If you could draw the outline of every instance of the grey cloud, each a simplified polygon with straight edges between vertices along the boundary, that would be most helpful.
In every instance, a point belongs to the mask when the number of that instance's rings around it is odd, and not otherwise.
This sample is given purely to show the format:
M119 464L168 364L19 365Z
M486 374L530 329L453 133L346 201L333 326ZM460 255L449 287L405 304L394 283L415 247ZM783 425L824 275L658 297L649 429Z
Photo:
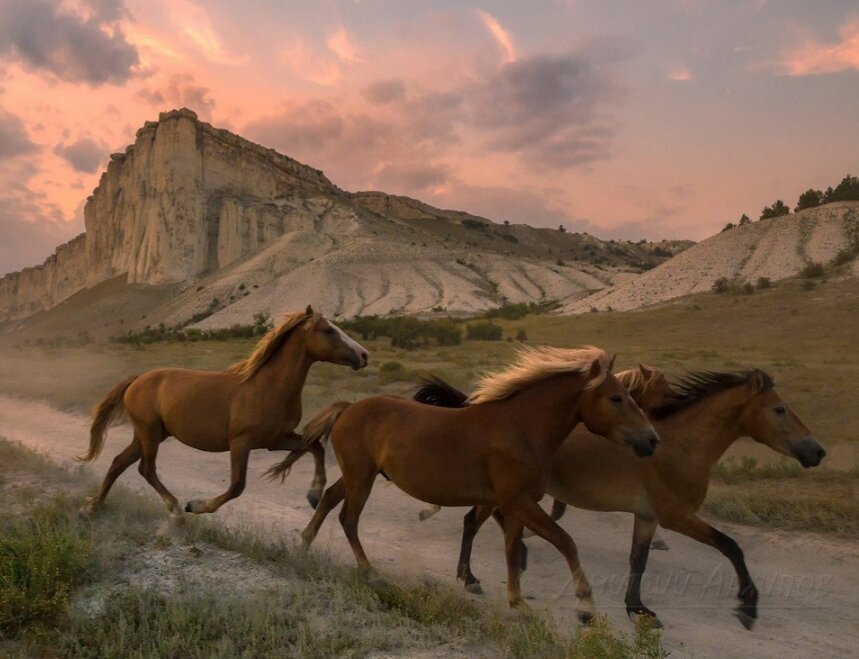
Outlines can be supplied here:
M70 144L58 144L54 149L54 153L69 162L75 170L82 172L92 173L96 171L106 155L107 145L96 143L92 138L82 138Z
M84 82L95 86L107 83L122 84L130 78L140 61L135 47L128 42L115 21L124 9L122 3L106 1L90 1L91 16L83 17L62 8L59 0L0 0L0 55L13 58L29 68L48 72L67 82Z
M405 163L387 164L379 170L376 176L377 187L384 191L399 194L414 195L445 184L451 178L451 168L441 163L417 162L407 162Z
M165 85L160 88L145 87L136 94L151 105L165 109L166 104L172 107L187 107L193 110L202 118L206 120L211 119L211 114L215 106L215 102L210 96L209 88L197 84L193 76L189 74L177 74L171 76Z
M372 83L365 88L364 95L370 102L380 105L384 105L396 102L402 100L405 96L405 85L403 81L399 79L391 79L387 80L379 80Z
M72 238L83 230L83 223L80 219L70 223L65 221L59 208L47 200L44 194L33 190L27 185L37 170L29 163L0 164L0 237L0 275L42 263L58 245Z
M0 107L0 160L34 152L38 149L37 145L31 141L21 119Z

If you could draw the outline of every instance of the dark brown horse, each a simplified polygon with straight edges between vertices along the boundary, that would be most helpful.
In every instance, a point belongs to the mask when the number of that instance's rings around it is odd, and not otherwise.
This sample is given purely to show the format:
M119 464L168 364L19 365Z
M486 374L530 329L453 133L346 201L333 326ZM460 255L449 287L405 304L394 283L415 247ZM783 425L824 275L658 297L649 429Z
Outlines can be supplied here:
M361 569L373 571L358 538L358 520L380 470L404 491L423 501L444 506L481 505L500 508L506 518L504 526L508 573L508 599L511 606L522 604L519 584L521 533L524 525L551 543L564 555L574 580L580 619L589 620L595 612L590 587L580 566L574 541L537 504L543 495L554 453L573 427L582 421L590 430L630 447L643 456L652 454L659 440L650 423L611 373L609 356L598 348L567 350L552 348L522 349L517 364L506 371L486 377L466 409L443 409L389 396L377 396L352 404L343 401L324 410L308 424L303 435L309 446L330 436L343 477L326 490L303 538L309 546L329 511L345 499L339 519Z
M653 535L658 524L716 548L731 561L739 580L739 620L750 629L757 616L758 593L747 568L742 551L734 540L697 516L707 492L711 469L735 440L747 435L780 453L796 458L804 467L818 466L826 451L775 391L773 380L765 373L758 370L736 373L691 373L680 379L662 403L657 402L667 393L660 384L655 398L645 408L663 442L652 459L644 461L631 459L625 451L583 430L574 431L556 452L546 492L555 498L552 517L557 520L564 512L564 503L591 510L632 512L635 516L626 604L630 617L648 616L658 625L656 615L641 602L640 587ZM469 583L477 582L469 567L473 536L493 511L483 506L466 514L458 574ZM462 406L466 395L439 381L425 385L415 397L432 405ZM645 382L645 389L632 395L642 400L649 388Z
M249 358L220 373L173 368L156 369L139 376L133 376L118 384L97 407L91 430L89 451L78 460L91 461L99 455L109 426L126 413L134 428L134 439L113 461L98 493L88 501L82 512L89 513L102 504L115 480L131 465L140 459L140 472L162 498L171 514L181 515L182 511L177 500L160 481L155 470L155 461L160 443L170 436L191 447L210 452L231 452L231 483L223 494L207 500L193 500L186 504L184 511L194 513L214 512L226 502L241 495L245 485L249 452L255 449L281 450L303 448L302 438L293 432L302 417L301 393L308 371L315 361L325 361L363 369L368 359L367 351L308 305L306 311L289 315L281 326L271 331L262 338ZM316 469L312 491L320 494L325 484L324 449L313 446Z

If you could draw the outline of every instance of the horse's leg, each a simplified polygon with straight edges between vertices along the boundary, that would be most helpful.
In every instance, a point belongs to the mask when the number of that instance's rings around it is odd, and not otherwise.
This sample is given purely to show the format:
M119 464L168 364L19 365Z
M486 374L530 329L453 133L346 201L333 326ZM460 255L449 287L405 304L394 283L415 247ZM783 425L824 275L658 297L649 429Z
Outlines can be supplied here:
M493 512L494 506L475 506L463 517L463 530L459 560L457 568L457 579L463 579L467 591L476 594L482 594L480 582L472 573L470 567L470 560L474 538L483 524Z
M557 499L553 499L553 503L551 513L551 518L556 521L560 520L563 516L568 505ZM523 538L527 538L533 536L533 533L527 529L523 533Z
M220 495L206 500L198 499L190 501L185 506L185 512L198 514L203 513L213 513L225 503L241 495L245 487L250 447L250 442L242 438L230 442L231 474L231 482L226 491Z
M735 540L711 526L691 511L685 514L672 515L659 518L659 524L666 528L683 534L700 542L711 546L717 549L730 560L737 574L739 585L738 598L741 603L737 610L737 616L746 629L751 629L757 616L758 591L752 580L744 559L743 552Z
M88 498L81 510L82 514L89 514L102 505L106 497L115 481L128 467L141 458L140 442L136 433L131 443L120 453L115 457L106 475L98 493L92 497Z
M661 536L657 531L654 535L653 539L651 543L651 549L656 550L662 550L666 551L669 550L669 546L665 540Z
M311 520L301 534L303 542L305 548L310 546L317 534L322 524L331 510L337 506L345 497L345 486L342 477L331 486L326 489L323 494Z
M162 428L155 429L151 427L140 432L135 425L135 433L140 439L141 460L139 466L139 472L161 497L171 515L182 516L182 511L176 498L163 484L157 476L155 465L159 444L164 438Z
M521 560L520 563L520 570L524 572L527 570L527 559L528 549L524 541L520 540L520 545L518 548L519 555ZM503 515L497 507L492 514L493 517L503 531L505 527L505 520ZM527 529L523 529L522 538L524 534ZM531 535L534 534L529 531L527 532Z
M657 526L656 520L635 515L632 543L629 560L630 566L630 576L625 600L628 616L634 620L640 616L650 617L653 627L662 627L655 613L642 604L640 590L641 582L646 566L653 536Z
M339 516L342 527L352 549L360 569L368 575L373 575L374 570L365 553L358 536L358 524L360 515L372 489L374 481L378 472L369 465L364 474L350 474L348 478L344 472L345 499Z
M521 594L520 579L522 558L520 554L523 544L521 536L523 528L522 519L516 516L511 516L504 520L504 525L505 551L508 577L507 581L508 601L510 607L524 607L524 601Z
M318 505L327 481L325 459L325 449L320 441L311 445L310 450L313 453L315 473L310 488L307 493L306 497L311 506L316 509Z
M591 589L578 560L577 548L571 537L542 509L538 503L529 499L519 499L512 503L504 505L501 509L506 518L517 517L529 528L535 533L552 544L566 559L570 570L575 588L575 593L579 601L577 612L580 621L588 623L594 618L595 609Z
M430 506L421 510L418 515L420 521L425 521L441 511L441 506L439 506L434 504Z

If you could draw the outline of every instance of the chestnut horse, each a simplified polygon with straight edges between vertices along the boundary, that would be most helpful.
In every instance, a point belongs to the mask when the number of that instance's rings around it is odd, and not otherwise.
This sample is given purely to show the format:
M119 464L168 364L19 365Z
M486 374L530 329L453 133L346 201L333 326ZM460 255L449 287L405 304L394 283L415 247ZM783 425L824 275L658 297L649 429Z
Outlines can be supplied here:
M579 563L576 547L569 535L541 509L537 502L543 496L553 455L572 428L582 421L590 430L632 447L641 457L652 454L660 440L642 412L612 374L609 356L597 347L574 350L543 347L520 350L517 364L505 371L486 377L467 408L446 409L388 396L377 396L352 404L343 401L330 406L310 421L303 434L308 446L330 436L343 477L326 490L311 521L301 536L309 547L329 511L345 498L340 520L359 565L365 572L373 572L357 534L358 520L380 470L406 493L423 501L445 506L486 505L499 508L506 517L504 528L508 575L508 601L512 607L523 604L519 585L521 533L524 525L545 539L564 555L572 575L579 603L578 614L586 622L595 614L591 590Z
M640 586L653 536L658 524L718 549L732 563L739 581L737 617L750 630L757 616L758 593L747 568L742 550L733 539L704 521L696 514L707 494L710 471L734 441L746 435L780 453L796 458L805 467L818 466L826 451L775 391L772 377L759 370L739 372L702 372L686 374L667 394L658 382L655 401L666 395L664 403L645 408L663 442L651 461L630 460L626 452L590 433L574 431L555 454L546 492L556 499L551 518L560 519L566 503L587 510L632 512L635 516L630 561L630 576L625 601L629 617L647 616L659 627L657 616L641 602ZM492 511L479 507L466 514L459 573L467 582L476 582L468 564L473 537ZM460 406L465 395L446 384L442 386L427 384L415 397L434 405Z
M171 435L188 446L210 452L231 452L231 482L225 493L207 500L193 500L186 504L185 512L210 513L241 494L245 486L249 452L255 449L281 450L302 448L301 438L293 432L302 416L301 392L311 364L318 361L347 365L356 370L367 366L368 352L332 323L308 306L306 311L289 314L281 326L268 332L259 342L250 357L221 372L199 371L175 368L156 369L127 379L116 386L97 407L91 429L89 450L79 461L92 461L99 455L109 426L126 413L135 429L132 442L114 459L98 493L88 500L82 512L89 513L102 504L115 480L131 465L140 460L139 472L159 494L172 515L182 515L178 501L159 480L154 466L159 444ZM312 490L320 494L325 484L324 448L315 447L316 473Z

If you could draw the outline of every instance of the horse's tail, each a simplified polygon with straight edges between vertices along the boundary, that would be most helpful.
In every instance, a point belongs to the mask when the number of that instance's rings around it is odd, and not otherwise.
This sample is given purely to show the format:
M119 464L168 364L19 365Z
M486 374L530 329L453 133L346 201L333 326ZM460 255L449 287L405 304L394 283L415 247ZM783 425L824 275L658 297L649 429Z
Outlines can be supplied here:
M468 406L468 395L454 387L440 378L434 375L429 375L421 378L419 387L413 395L413 400L422 403L435 406L451 408L458 408Z
M282 482L288 474L293 464L313 445L318 442L324 443L328 438L338 418L352 403L345 401L339 401L322 410L306 424L302 433L303 437L302 443L304 448L300 451L293 451L282 461L269 468L264 475L271 480L279 478Z
M88 462L97 458L102 449L108 427L118 421L124 415L124 396L128 388L140 376L134 375L116 385L105 397L96 408L90 432L90 444L86 454L75 458L79 462Z

